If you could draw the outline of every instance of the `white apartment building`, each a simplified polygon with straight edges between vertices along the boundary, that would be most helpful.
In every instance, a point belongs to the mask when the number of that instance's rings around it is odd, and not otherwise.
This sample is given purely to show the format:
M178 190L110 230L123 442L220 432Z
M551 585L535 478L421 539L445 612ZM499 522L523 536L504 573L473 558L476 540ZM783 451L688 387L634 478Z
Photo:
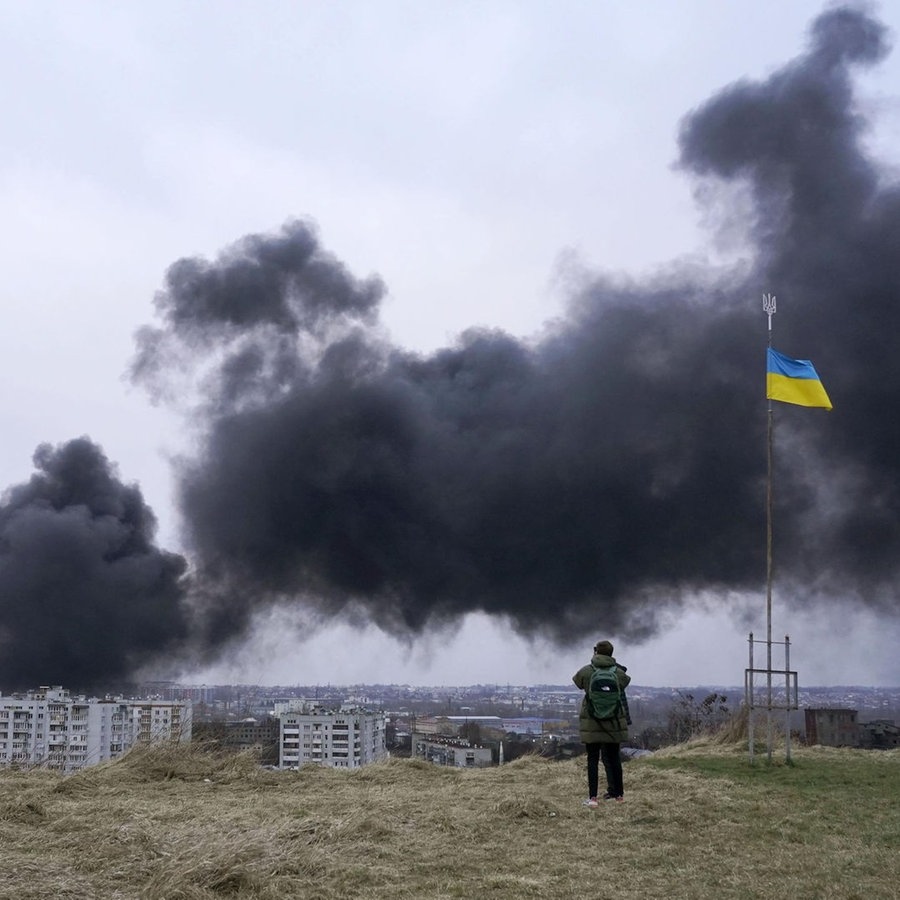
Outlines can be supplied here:
M133 742L144 744L161 740L190 742L192 725L192 706L190 702L182 701L152 700L131 700L128 704L130 713Z
M385 713L356 708L329 709L300 703L276 704L275 713L279 720L279 769L295 769L303 765L313 763L335 768L354 769L386 757L385 736Z
M115 758L137 743L145 743L155 740L189 741L191 736L191 705L181 702L73 697L62 687L43 687L20 695L0 696L0 764L38 765L68 773Z

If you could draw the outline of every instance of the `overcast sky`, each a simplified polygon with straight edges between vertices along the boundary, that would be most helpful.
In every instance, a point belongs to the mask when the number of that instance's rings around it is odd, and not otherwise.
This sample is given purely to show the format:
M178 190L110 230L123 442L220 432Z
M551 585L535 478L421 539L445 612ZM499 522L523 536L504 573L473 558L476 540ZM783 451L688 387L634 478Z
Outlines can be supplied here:
M395 344L426 353L447 345L471 325L494 327L524 338L561 313L573 273L598 271L645 279L685 256L711 266L743 256L740 234L729 241L706 230L689 181L676 167L678 125L684 116L732 81L763 78L804 50L809 22L825 7L819 2L648 0L638 4L571 2L288 2L0 3L0 65L6 87L0 151L0 199L3 257L0 381L6 424L0 450L0 487L28 480L36 446L88 435L116 463L123 481L137 482L159 521L158 544L181 550L169 460L191 448L190 432L172 412L155 406L127 378L137 328L154 321L153 299L171 262L188 255L210 257L248 233L272 232L296 216L316 222L321 243L359 277L378 274L387 286L381 317ZM740 684L746 663L748 631L765 636L765 599L763 595L698 599L644 645L624 643L600 621L579 645L562 648L518 639L508 623L477 614L460 621L459 630L399 644L371 626L324 625L301 640L286 618L260 621L255 640L214 668L195 672L196 681L460 683L567 682L600 638L610 638L638 684ZM862 611L839 623L818 613L785 613L776 591L775 639L790 633L801 684L899 684L898 621ZM900 59L896 53L856 79L862 111L873 121L867 146L896 175L900 132ZM871 7L896 37L900 30L900 7L887 4Z

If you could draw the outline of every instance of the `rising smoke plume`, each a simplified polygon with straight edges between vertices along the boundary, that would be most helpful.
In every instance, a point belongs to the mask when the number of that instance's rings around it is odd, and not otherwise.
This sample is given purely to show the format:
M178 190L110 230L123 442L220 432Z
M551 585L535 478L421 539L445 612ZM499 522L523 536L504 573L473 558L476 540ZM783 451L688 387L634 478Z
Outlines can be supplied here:
M637 636L653 631L655 615L698 591L761 590L765 576L764 290L781 299L777 346L792 356L814 356L835 405L835 413L779 408L777 559L779 581L794 598L859 599L896 608L889 590L897 571L900 420L892 413L900 387L895 335L900 333L900 195L860 148L865 122L854 102L850 72L882 58L888 50L884 28L863 12L839 8L822 14L812 26L808 51L763 82L737 82L685 117L680 135L680 165L719 211L736 185L752 198L750 263L727 272L672 271L665 282L626 284L599 276L573 296L566 318L534 342L487 330L468 331L452 347L421 356L392 345L378 325L379 282L357 280L322 249L310 223L291 221L277 234L248 236L213 261L186 259L172 266L156 302L161 325L141 331L134 377L162 397L199 391L193 414L201 432L200 450L177 468L185 533L211 613L210 640L226 641L267 604L298 600L327 616L360 615L393 632L413 633L477 610L507 616L520 633L568 637L587 624Z
M444 350L420 356L393 345L379 322L380 281L357 279L322 248L312 224L292 220L279 233L248 236L213 260L183 259L170 268L156 302L159 323L140 330L132 375L161 402L182 404L196 432L197 452L177 463L180 509L191 564L154 546L154 520L137 487L124 485L98 446L86 438L38 450L31 482L7 489L0 504L0 681L4 689L56 682L86 687L126 676L143 664L191 649L206 659L246 631L259 611L290 604L324 617L350 617L410 635L478 610L506 617L519 632L567 639L585 627L638 638L653 632L657 617L695 595L762 589L765 576L765 447L763 291L777 292L776 345L789 355L814 358L836 408L833 413L778 406L776 564L779 590L792 602L866 602L896 614L900 465L900 374L895 335L900 334L900 189L863 152L866 122L855 102L850 74L883 58L888 48L883 26L863 12L839 8L814 21L807 52L764 81L733 84L685 117L679 137L681 167L726 230L733 196L750 197L747 261L725 272L674 266L665 279L628 282L597 276L574 292L566 316L537 339L524 341L498 331L472 330Z
M7 690L62 683L81 689L109 686L112 681L127 679L139 666L182 641L188 634L183 582L185 559L154 547L155 519L136 486L124 485L98 446L84 437L57 447L40 446L34 456L36 472L28 482L6 490L0 507L0 685Z

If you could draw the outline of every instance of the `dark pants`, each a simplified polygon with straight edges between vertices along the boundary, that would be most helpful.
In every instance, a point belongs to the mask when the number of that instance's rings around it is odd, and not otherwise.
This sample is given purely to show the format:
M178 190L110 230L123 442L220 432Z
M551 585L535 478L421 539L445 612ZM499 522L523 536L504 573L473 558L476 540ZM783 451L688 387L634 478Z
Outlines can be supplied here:
M614 797L623 796L624 792L622 767L619 743L586 743L589 797L598 797L599 769L599 763L602 758L607 782L607 793Z

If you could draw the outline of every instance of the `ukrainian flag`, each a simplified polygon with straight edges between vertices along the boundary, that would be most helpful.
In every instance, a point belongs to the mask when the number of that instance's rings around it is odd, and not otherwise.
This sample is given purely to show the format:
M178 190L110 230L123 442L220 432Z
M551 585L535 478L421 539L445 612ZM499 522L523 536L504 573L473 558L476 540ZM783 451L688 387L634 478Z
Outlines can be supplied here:
M832 410L832 404L810 360L795 360L768 347L767 354L767 398L808 407L821 407Z

